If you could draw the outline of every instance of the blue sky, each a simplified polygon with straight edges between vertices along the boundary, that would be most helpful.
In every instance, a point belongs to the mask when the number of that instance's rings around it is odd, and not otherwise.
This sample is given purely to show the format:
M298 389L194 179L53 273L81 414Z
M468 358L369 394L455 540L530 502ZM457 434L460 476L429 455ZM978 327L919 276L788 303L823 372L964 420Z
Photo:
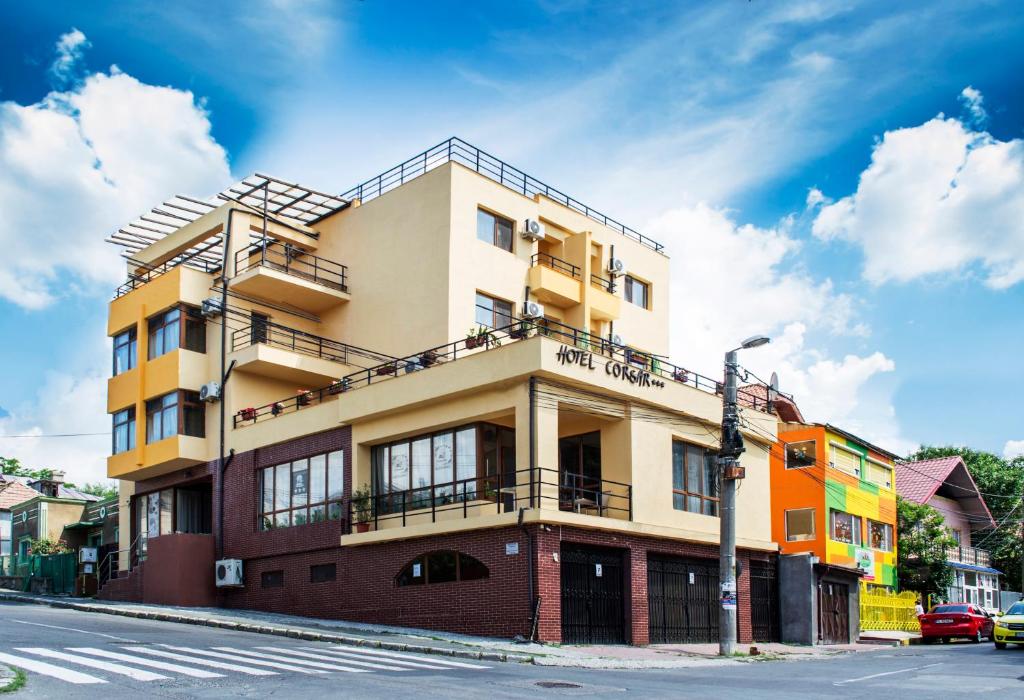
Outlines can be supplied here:
M100 475L109 438L2 438L6 435L109 431L102 393L110 361L103 329L107 302L121 272L105 234L176 191L204 196L256 169L338 193L451 135L458 135L667 244L673 262L673 357L682 364L713 374L725 345L756 330L771 333L777 342L743 359L759 375L775 371L812 419L829 420L902 453L920 443L958 443L999 452L1024 448L1024 428L1014 401L1024 388L1016 363L1024 340L1024 90L1024 19L1016 2L824 2L592 3L570 0L511 3L307 2L266 0L241 3L24 3L0 8L0 179L0 235L12 263L0 284L0 454L67 468L81 480Z

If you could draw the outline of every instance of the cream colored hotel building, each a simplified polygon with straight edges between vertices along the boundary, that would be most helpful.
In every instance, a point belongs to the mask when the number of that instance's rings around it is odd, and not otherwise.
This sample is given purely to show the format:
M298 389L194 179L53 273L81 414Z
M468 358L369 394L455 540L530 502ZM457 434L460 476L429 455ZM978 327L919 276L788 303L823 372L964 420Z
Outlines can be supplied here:
M717 490L713 458L723 409L718 382L685 369L686 347L669 349L670 250L460 139L451 139L338 196L257 173L210 199L175 196L112 235L128 257L128 277L109 306L108 332L115 346L107 403L114 427L107 475L121 481L120 551L108 564L100 597L255 609L493 635L587 642L709 641L717 638ZM757 403L743 409L748 448L738 506L740 638L768 639L777 634L767 452L777 420Z

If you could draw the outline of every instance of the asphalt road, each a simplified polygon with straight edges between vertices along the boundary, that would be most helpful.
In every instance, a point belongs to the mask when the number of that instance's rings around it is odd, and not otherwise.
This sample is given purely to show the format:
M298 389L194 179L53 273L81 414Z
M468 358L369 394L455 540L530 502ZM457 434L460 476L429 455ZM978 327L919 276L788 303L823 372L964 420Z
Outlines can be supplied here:
M257 634L0 602L0 662L25 667L29 682L11 698L186 697L379 698L433 697L460 698L567 697L784 698L953 698L998 693L1003 697L1024 697L1024 647L997 652L990 643L897 648L817 660L732 663L720 666L666 670L589 670L471 661L406 653L375 651Z

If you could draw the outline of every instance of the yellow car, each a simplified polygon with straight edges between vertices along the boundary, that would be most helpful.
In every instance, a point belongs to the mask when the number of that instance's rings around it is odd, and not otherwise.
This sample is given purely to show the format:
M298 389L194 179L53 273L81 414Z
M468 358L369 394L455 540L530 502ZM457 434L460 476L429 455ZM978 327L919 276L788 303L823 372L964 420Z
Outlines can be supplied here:
M1000 613L996 618L993 631L993 639L996 649L1005 649L1008 643L1024 645L1024 601L1013 604L1005 613Z

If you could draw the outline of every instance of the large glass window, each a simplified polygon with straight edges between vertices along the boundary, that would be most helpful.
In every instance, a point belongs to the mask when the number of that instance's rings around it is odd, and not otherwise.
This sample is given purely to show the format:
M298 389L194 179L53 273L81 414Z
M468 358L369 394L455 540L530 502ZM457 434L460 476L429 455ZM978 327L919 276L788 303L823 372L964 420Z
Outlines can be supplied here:
M176 391L146 402L146 442L151 443L179 434L197 437L205 437L205 405L200 401L197 393L189 391Z
M814 466L816 459L816 440L799 441L785 444L785 469L796 469Z
M628 274L625 278L625 300L645 309L649 309L649 284L636 279Z
M478 208L477 219L477 236L479 240L489 243L510 252L512 251L514 225L512 221Z
M423 585L481 579L489 577L489 570L482 562L464 553L448 550L442 550L418 556L406 565L395 578L397 586Z
M478 292L476 295L475 318L477 325L492 328L500 328L508 326L513 322L512 306L510 302L491 297Z
M112 447L112 454L118 454L135 448L136 444L135 434L136 430L135 407L131 407L113 414Z
M184 305L180 307L175 307L154 316L148 320L148 359L155 359L180 347L197 352L206 353L206 339L205 322L198 309Z
M893 529L892 525L875 521L868 519L868 541L871 548L886 551L892 551L893 539Z
M806 541L815 539L815 508L802 509L785 510L786 541Z
M856 545L860 545L862 541L861 526L861 517L835 510L831 510L831 536L834 541L839 542Z
M675 440L672 447L673 471L673 509L718 516L718 490L716 460L717 454L703 447Z
M265 530L340 519L342 515L342 501L344 493L344 455L342 451L335 451L261 469L259 496L260 512L259 529Z
M382 512L429 507L432 499L438 504L485 497L488 492L496 492L499 487L498 465L494 441L495 431L513 436L502 442L503 462L507 469L514 470L514 433L511 429L486 424L467 426L372 447L373 480L372 487L378 509ZM482 432L491 436L482 450L478 447Z
M114 339L113 358L113 375L115 376L134 368L136 364L137 341L136 334L136 330L134 327L124 332L119 334Z

